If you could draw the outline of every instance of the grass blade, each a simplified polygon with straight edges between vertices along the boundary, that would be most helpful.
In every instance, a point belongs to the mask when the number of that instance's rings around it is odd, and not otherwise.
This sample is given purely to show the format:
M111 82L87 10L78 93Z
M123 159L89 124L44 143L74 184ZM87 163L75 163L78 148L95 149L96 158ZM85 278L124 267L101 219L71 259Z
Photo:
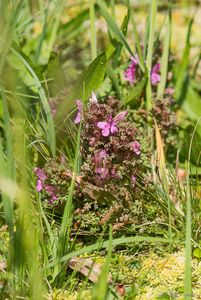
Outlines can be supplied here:
M182 87L184 87L186 75L186 71L189 64L189 58L191 45L190 44L190 40L192 27L194 19L192 18L189 22L187 33L186 42L184 50L183 55L181 62L177 68L175 74L177 79L175 87L175 93L176 101L180 102L183 100L184 96L183 94L186 89Z
M140 236L136 236L134 237L125 237L117 238L112 240L112 245L115 246L121 245L129 243L137 243L141 242L156 243L165 243L169 244L173 242L172 240L164 238L158 237L148 237ZM74 257L81 255L85 253L89 253L97 250L104 249L109 247L109 242L108 240L101 243L96 243L92 245L84 247L76 251L74 251L66 255L61 258L61 262L65 262ZM51 261L47 267L52 267L58 262L54 261L52 263Z
M75 185L76 177L78 172L80 155L80 140L81 128L82 124L80 122L80 124L77 136L77 141L75 153L74 165L73 174L70 187L69 192L64 210L64 214L63 214L61 226L59 234L59 238L57 247L58 251L57 252L57 256L56 261L57 259L57 264L54 270L54 273L53 280L57 280L60 267L61 258L65 252L67 248L67 237L69 236L72 217L71 215L72 213L72 206L73 196Z
M129 12L130 10L131 16L131 22L133 27L133 31L136 44L137 51L139 59L139 64L142 71L143 72L145 72L145 66L142 52L140 44L140 38L138 33L137 28L134 17L133 9L131 7L130 2L129 0L127 1L128 7Z
M44 39L45 39L45 37L47 29L47 20L48 12L48 8L45 9L44 23L43 28L39 41L38 46L35 53L34 60L37 63L38 62L42 47Z
M47 131L47 138L48 144L50 148L51 152L53 156L54 157L56 153L56 141L54 123L53 118L48 100L45 94L45 92L38 77L36 73L29 62L24 55L24 54L21 53L21 51L12 47L11 49L13 53L21 62L27 69L30 73L34 79L43 107L46 114L47 122L48 126Z
M169 50L170 46L171 30L171 21L170 14L168 14L167 24L167 28L166 33L164 37L164 45L163 52L161 60L161 78L160 82L158 86L157 95L158 97L162 97L164 93L166 84L168 67Z
M100 11L102 15L105 19L107 23L109 28L120 42L124 45L125 49L133 56L133 53L131 49L126 40L124 35L115 22L111 15L107 12L107 8L105 4L105 1L101 0L98 0L96 1L99 7L100 7Z
M192 256L192 243L191 245L192 228L191 205L192 197L191 199L190 181L189 183L190 173L190 161L193 141L196 130L201 120L201 116L197 122L195 127L193 131L189 147L188 159L187 164L186 188L186 229L185 250L185 263L184 284L184 299L192 299L192 262L191 264Z
M152 64L153 49L154 43L155 27L157 8L157 0L152 0L151 3L150 23L149 37L148 42L148 48L147 55L146 64L148 71L148 81L146 91L147 111L151 111L150 110L152 106L152 101L151 96L152 98L152 92L150 79L150 75Z

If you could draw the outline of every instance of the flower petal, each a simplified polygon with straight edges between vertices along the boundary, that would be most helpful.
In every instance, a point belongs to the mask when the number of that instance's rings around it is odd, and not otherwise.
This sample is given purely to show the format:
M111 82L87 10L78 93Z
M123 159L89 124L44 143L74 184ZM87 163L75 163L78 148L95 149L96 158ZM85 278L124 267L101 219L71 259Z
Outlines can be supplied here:
M118 114L117 115L114 119L115 124L116 123L124 119L125 117L128 113L127 111L122 111L124 112L121 112Z
M156 73L152 73L151 78L151 82L153 86L155 86L160 82L161 76L160 75Z
M74 124L79 124L81 120L83 111L83 104L80 100L76 100L76 104L77 108L78 111L76 116L74 120Z
M109 136L110 132L110 126L107 127L102 130L102 135L105 137Z
M40 192L43 188L42 181L40 179L37 181L36 190L38 192Z
M104 129L110 125L106 122L98 122L97 125L100 129Z
M76 100L76 105L79 112L81 113L83 109L83 104L80 100Z
M158 63L154 65L152 69L153 74L154 73L158 73L160 70L160 63Z
M141 146L139 142L137 141L135 141L131 143L131 146L133 151L136 155L140 155L141 151Z
M134 65L137 65L138 64L138 60L135 58L137 57L131 56L130 59Z
M74 124L79 124L81 120L81 114L78 110L78 112L74 120Z
M36 167L35 169L34 167L34 172L40 181L41 179L42 183L46 178L47 180L47 176L45 172L40 168Z
M110 130L112 134L114 134L118 132L118 128L115 126L115 122L113 125L112 123Z
M106 168L98 168L94 171L98 174L98 176L99 174L102 179L106 179L107 178L109 174L109 170Z

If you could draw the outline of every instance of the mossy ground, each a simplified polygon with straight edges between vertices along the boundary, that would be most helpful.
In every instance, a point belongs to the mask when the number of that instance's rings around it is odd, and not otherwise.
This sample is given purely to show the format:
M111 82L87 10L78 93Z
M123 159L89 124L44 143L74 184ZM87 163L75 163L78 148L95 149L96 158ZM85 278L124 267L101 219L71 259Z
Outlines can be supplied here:
M110 272L112 278L116 278L116 282L114 286L122 285L126 292L120 299L152 300L161 299L173 299L184 300L183 282L184 278L184 251L180 250L176 252L170 253L164 249L164 254L158 254L152 250L149 252L133 255L128 255L123 252L113 254L112 260L110 266ZM70 300L79 299L83 300L88 299L92 299L91 292L89 283L83 290L84 282L84 278L81 279L76 292L76 290L70 294L68 290L54 290L48 297L48 299L59 300ZM193 299L201 299L201 261L193 258L192 268L193 266ZM95 254L92 258L101 265L103 264L105 260L104 256L100 256L99 254Z

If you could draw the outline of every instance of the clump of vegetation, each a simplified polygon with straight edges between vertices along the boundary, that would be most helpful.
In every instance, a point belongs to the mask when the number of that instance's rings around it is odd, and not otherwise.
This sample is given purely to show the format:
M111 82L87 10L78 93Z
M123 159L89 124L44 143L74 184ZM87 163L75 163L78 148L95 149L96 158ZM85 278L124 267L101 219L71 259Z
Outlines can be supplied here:
M91 101L84 111L81 102L78 102L78 111L74 122L77 124L82 121L81 142L80 154L82 163L79 174L76 178L76 183L73 202L74 208L74 227L81 235L83 230L93 233L101 232L101 227L105 229L108 224L113 224L113 228L114 232L121 230L125 231L127 226L142 224L143 218L150 222L155 220L157 211L159 221L159 207L149 194L154 191L150 176L150 166L148 169L148 162L150 154L144 150L143 140L143 136L139 134L133 123L127 120L127 111L119 112L119 101L113 97L109 97L105 104L98 103L97 99ZM69 189L73 171L66 160L59 159L55 160L51 159L45 165L43 169L35 168L35 172L37 176L37 184L36 188L43 196L44 207L53 208L59 213L62 213ZM141 215L148 216L146 218ZM150 210L148 213L148 206Z

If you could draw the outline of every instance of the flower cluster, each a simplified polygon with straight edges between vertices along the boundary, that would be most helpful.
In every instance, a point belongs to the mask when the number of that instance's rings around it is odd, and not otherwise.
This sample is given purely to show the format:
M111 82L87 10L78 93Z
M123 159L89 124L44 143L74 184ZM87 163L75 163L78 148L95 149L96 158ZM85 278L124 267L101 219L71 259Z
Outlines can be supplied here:
M36 167L34 170L35 173L37 177L37 184L36 188L37 192L41 192L43 190L47 193L49 200L50 204L58 199L57 192L57 188L54 186L50 184L46 183L47 177L47 175L44 170L41 169Z
M136 58L131 56L130 61L131 59L131 62L127 69L124 72L124 77L126 81L128 81L132 86L135 82L136 78L136 73L138 62Z
M156 63L153 67L151 71L151 83L153 86L157 86L160 81L161 78L160 73L160 63Z
M34 168L34 173L36 174L37 178L36 190L37 192L41 192L44 197L44 198L48 204L52 205L56 205L61 202L61 197L65 195L68 188L71 180L72 174L68 167L67 168L66 163L63 158L62 156L60 159L55 160L51 159L47 161L43 169L39 168L38 167Z
M137 166L140 160L141 146L136 128L131 123L126 120L127 112L125 111L116 114L109 100L107 104L91 103L85 116L85 120L83 128L82 144L82 153L84 160L83 168L85 169L83 176L87 177L90 182L98 186L104 186L108 182L112 183L118 181L119 185L122 186L122 182L132 185L136 176ZM90 177L86 169L88 169L94 174ZM114 98L113 100L113 106L114 104Z
M119 101L112 97L108 97L107 104L99 104L94 94L86 110L83 109L82 101L76 100L77 112L73 122L76 124L82 122L81 145L80 152L82 159L82 164L79 174L76 179L74 199L75 212L74 215L74 222L75 228L82 228L94 222L100 226L108 223L112 223L115 230L119 229L124 225L132 223L131 210L132 204L140 195L138 186L142 183L141 176L145 169L141 155L143 149L138 131L127 119L127 112L123 111L119 112ZM38 192L42 192L45 199L48 199L48 203L57 207L61 205L64 198L68 193L72 175L69 165L60 161L49 160L46 164L43 170L36 167L35 172L38 180L36 188Z
M130 83L130 85L134 85L140 78L141 75L140 72L138 61L135 57L132 57L130 58L131 62L128 67L124 72L124 79ZM153 66L150 73L150 78L152 86L157 86L159 83L161 78L160 73L160 63L156 62Z

